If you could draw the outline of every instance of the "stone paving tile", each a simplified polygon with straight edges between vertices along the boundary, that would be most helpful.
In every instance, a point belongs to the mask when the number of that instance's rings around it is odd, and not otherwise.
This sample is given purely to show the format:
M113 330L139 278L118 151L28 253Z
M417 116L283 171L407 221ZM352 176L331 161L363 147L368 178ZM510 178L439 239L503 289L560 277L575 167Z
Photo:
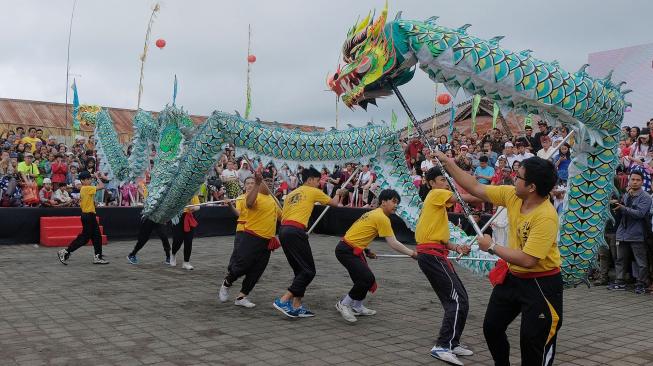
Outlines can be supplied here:
M134 242L113 242L103 249L111 264L105 266L91 265L91 247L82 248L73 255L68 266L61 265L56 258L56 248L34 247L30 245L0 246L0 365L286 365L398 365L441 364L428 355L441 322L442 310L429 284L412 260L385 258L370 262L379 283L379 291L369 298L368 305L379 312L376 316L361 319L355 324L346 323L334 309L334 304L349 288L351 281L332 253L338 238L314 235L311 240L317 266L317 275L307 294L306 303L318 315L311 319L287 319L271 307L271 302L289 283L292 273L281 251L273 253L267 271L249 298L258 305L253 309L234 307L232 301L222 304L217 301L216 292L224 273L234 237L195 239L192 261L196 269L192 271L164 266L158 241L152 240L140 253L141 265L129 265L125 258ZM565 292L565 318L558 342L556 364L561 365L653 365L653 296L578 287ZM460 269L460 274L470 294L470 312L462 341L477 352L465 360L468 365L493 365L482 334L482 321L491 289L487 280L476 277ZM518 318L508 330L514 364L519 364L519 322ZM376 251L390 253L383 243L374 243Z

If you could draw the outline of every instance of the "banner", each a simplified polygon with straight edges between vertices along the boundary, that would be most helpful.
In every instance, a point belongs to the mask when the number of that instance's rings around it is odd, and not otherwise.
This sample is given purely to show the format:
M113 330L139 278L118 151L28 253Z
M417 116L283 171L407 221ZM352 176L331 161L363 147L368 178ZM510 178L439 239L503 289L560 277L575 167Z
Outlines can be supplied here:
M72 113L73 121L73 130L78 131L80 130L80 123L78 114L79 112L79 106L80 108L78 93L76 84L76 80L74 79L72 87L73 93L73 109Z
M496 128L496 124L499 113L499 107L497 103L495 102L493 106L492 126L492 128Z
M471 132L474 133L476 132L476 118L478 111L481 99L481 95L475 95L473 99L472 108L472 112L471 116L472 120L472 127Z
M532 128L532 114L529 113L524 119L524 126L531 126Z
M391 120L391 128L394 132L396 130L398 117L397 116L393 109L392 111Z
M453 134L454 126L454 122L456 110L455 106L452 99L450 110L451 109L450 123L449 130L449 140L451 141Z

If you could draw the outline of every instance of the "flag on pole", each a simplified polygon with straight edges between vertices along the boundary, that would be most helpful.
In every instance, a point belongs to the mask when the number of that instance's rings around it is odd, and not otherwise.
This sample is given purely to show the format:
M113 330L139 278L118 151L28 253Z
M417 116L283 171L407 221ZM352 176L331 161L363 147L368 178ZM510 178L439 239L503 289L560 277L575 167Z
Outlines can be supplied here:
M73 94L73 109L72 113L73 119L73 128L76 132L80 130L80 122L78 114L80 105L79 102L78 92L76 84L76 80L74 78L72 86Z
M497 119L499 114L499 107L497 103L495 102L493 106L492 126L492 128L496 128Z
M450 106L451 112L450 120L449 133L450 141L453 135L454 126L454 122L456 110L455 106L452 99Z
M473 99L472 109L471 120L472 118L472 123L471 132L474 133L476 132L476 118L478 111L481 99L481 95L475 95Z
M532 128L532 114L529 113L524 119L524 125L527 126L531 126Z
M392 110L391 121L391 128L394 132L396 130L397 122L398 118L394 110Z
M175 106L177 94L178 89L178 85L176 73L174 77L173 95L172 102L173 106Z
M410 137L412 134L412 124L409 118L407 121L407 137Z

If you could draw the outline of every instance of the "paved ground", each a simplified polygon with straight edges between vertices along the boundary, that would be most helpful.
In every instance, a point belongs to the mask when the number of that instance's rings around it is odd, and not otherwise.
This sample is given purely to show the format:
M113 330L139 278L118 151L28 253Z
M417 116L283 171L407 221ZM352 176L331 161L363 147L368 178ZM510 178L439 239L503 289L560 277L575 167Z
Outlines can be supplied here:
M308 293L307 303L317 314L316 318L295 320L285 318L270 306L274 296L287 286L291 272L282 253L274 252L267 270L250 298L259 305L253 309L238 308L229 303L221 304L216 301L216 290L225 270L234 237L197 239L192 260L197 269L191 272L163 265L160 243L153 240L141 252L141 266L128 265L125 258L133 243L113 242L105 247L105 255L113 262L107 266L91 265L91 247L82 248L73 255L68 266L61 265L56 258L56 248L42 248L25 245L0 247L0 365L283 365L287 364L320 365L334 364L391 365L442 364L428 355L442 316L441 308L423 275L412 260L383 258L371 263L381 288L369 301L369 307L378 310L377 316L363 319L352 325L346 323L334 309L335 302L349 287L350 281L333 254L336 237L312 236L313 249L317 258L318 274ZM557 365L649 365L653 363L653 296L609 292L603 288L578 288L565 292L565 320L558 341ZM491 359L482 336L482 320L490 289L487 281L462 272L471 300L471 310L463 339L477 354L467 359L467 365L491 365ZM518 321L510 329L513 356L518 364ZM378 252L390 252L384 243L374 243Z

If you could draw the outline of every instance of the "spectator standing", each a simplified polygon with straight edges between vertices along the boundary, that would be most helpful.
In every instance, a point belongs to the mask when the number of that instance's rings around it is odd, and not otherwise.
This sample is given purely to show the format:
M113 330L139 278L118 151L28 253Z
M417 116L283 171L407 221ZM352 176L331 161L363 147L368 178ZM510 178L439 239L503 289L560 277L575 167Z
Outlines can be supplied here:
M32 127L31 126L28 130L28 136L23 137L20 141L24 144L30 143L30 148L29 152L34 153L37 147L37 142L41 142L41 140L40 139L36 137L36 128Z
M632 172L629 178L629 189L622 197L620 201L614 200L610 201L613 206L613 210L620 214L620 220L616 235L617 244L616 277L616 281L607 288L611 290L625 290L626 286L624 282L626 258L633 254L637 268L637 280L634 291L637 295L645 293L649 284L647 249L645 241L647 234L648 226L646 221L650 219L651 198L642 188L644 178L642 173Z
M541 137L548 136L549 132L550 132L548 127L547 122L542 120L538 122L538 127L539 131L534 135L534 139L532 147L534 147L533 148L532 152L537 154L542 148L543 147Z
M556 159L554 164L557 170L558 176L562 184L566 184L568 177L568 168L571 162L570 145L564 142L559 148L558 155Z
M51 178L52 182L55 187L66 184L68 171L68 165L64 162L63 157L60 153L56 153L54 162L51 163Z
M523 136L518 138L517 142L522 144L528 152L535 153L538 151L534 149L535 139L533 135L533 128L530 126L525 126L524 130L524 134Z
M237 173L240 184L240 185L244 187L244 183L247 178L253 176L252 172L247 161L243 159L240 164L240 168Z
M517 142L516 144L517 152L516 157L517 155L517 161L521 162L522 161L526 159L534 156L526 147L523 142Z
M552 146L552 141L550 137L546 135L545 135L541 137L541 143L542 147L541 149L537 151L537 157L544 158L548 156L550 161L552 160L552 151L553 153L554 149Z

